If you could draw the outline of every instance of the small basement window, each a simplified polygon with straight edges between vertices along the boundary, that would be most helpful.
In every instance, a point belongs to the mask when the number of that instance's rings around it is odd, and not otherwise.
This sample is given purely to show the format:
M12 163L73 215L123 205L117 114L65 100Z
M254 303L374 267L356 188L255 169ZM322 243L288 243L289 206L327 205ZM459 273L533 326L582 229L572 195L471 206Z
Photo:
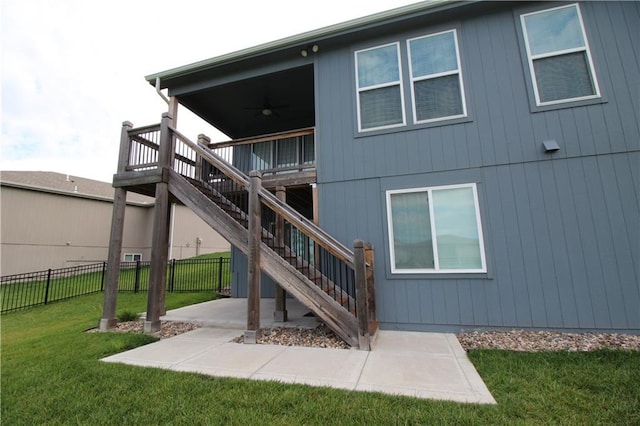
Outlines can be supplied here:
M141 261L142 259L142 254L136 253L125 253L123 257L123 261L126 262L132 262Z

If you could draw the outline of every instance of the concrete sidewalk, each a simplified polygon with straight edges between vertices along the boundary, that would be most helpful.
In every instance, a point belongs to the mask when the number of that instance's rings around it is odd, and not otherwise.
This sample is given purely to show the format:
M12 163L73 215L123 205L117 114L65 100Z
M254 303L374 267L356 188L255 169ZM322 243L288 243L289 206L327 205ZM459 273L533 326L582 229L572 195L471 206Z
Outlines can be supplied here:
M105 358L104 361L198 373L221 377L231 377L331 387L359 391L371 391L429 399L451 400L461 402L495 404L495 401L453 334L393 331L383 330L379 331L372 351L259 345L229 343L232 338L242 335L246 322L246 299L221 299L168 312L162 320L197 321L204 325L200 329ZM303 316L307 311L295 301L288 301L290 325L305 326L316 326L316 318ZM261 306L264 328L272 325L272 301L264 300Z

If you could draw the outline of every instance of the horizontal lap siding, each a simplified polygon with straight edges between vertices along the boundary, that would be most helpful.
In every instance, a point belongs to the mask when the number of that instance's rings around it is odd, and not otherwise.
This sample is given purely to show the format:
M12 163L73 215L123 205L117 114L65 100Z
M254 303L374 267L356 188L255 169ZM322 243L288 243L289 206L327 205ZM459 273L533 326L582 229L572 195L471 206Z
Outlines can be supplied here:
M638 3L598 2L581 5L604 103L532 113L525 78L528 68L522 57L515 24L519 11L506 10L458 21L460 44L469 122L371 135L356 135L353 51L368 46L360 44L321 55L318 62L317 156L320 224L349 246L356 237L371 241L375 247L378 316L384 327L411 329L454 329L480 327L511 327L640 330L639 260L640 256L640 142L638 89L640 85L639 46L640 13ZM450 184L477 181L489 271L487 279L434 279L422 276L400 277L390 274L385 198L385 190ZM543 152L542 141L555 138L561 150L550 155ZM371 41L368 47L407 38L406 34ZM448 29L446 22L436 30Z

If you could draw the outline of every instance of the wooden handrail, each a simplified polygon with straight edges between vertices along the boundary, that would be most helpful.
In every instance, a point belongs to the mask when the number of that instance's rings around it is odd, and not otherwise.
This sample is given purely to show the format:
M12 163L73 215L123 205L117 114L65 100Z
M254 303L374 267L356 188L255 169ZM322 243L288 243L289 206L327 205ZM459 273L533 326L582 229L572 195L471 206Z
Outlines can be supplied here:
M130 130L127 131L130 136L134 135L138 135L142 133L145 133L153 131L160 131L160 123L156 123L156 124L149 125L141 127L134 128Z
M302 136L314 133L315 129L314 127L307 127L309 128L298 129L293 131L289 131L273 133L256 137L241 138L239 139L208 144L208 148L213 149L224 148L226 147L264 142L281 139Z
M299 213L287 204L280 200L274 195L266 189L262 188L259 194L265 205L302 231L340 260L346 263L350 268L354 268L354 253L332 236ZM202 157L220 170L235 182L243 186L245 190L249 190L249 180L248 176L231 166L216 154L210 151L207 146L192 142L185 136L170 126L169 129L185 143L198 153Z

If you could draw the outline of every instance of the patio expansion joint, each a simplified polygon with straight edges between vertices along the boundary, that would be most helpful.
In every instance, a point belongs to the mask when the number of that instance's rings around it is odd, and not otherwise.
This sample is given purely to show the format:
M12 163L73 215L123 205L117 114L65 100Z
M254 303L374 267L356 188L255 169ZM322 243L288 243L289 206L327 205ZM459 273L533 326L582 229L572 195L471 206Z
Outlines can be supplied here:
M269 364L277 357L279 356L290 348L291 347L285 346L283 346L281 350L276 352L270 358L257 368L254 372L249 375L250 376L248 377L253 379L256 374L260 374L261 370ZM270 346L282 346L280 345L267 345Z
M353 390L357 390L357 389L360 384L361 379L367 363L369 357L372 351L372 350L368 351L360 367L360 370L357 378L354 385Z

